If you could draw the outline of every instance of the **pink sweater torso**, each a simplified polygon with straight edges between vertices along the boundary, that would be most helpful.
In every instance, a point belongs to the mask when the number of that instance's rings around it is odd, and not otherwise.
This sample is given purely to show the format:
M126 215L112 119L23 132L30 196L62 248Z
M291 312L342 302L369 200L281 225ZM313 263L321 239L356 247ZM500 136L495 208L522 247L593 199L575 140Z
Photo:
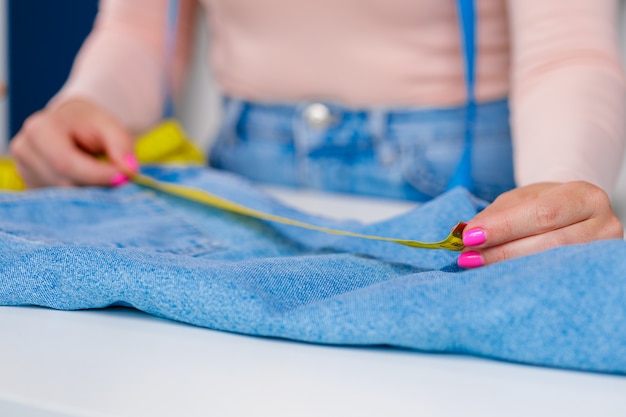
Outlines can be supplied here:
M178 90L186 68L194 13L202 2L212 35L211 62L220 88L228 95L260 101L330 100L352 106L442 106L463 104L465 97L463 62L455 0L181 0L180 28L174 68L174 84ZM587 180L610 191L615 184L623 150L624 83L618 50L616 30L617 0L477 0L478 18L477 97L481 101L511 96L516 178L519 185L540 181ZM95 27L79 56L67 84L57 97L56 102L68 97L87 97L109 110L134 132L146 129L158 119L162 107L166 69L163 46L167 15L166 0L103 0Z

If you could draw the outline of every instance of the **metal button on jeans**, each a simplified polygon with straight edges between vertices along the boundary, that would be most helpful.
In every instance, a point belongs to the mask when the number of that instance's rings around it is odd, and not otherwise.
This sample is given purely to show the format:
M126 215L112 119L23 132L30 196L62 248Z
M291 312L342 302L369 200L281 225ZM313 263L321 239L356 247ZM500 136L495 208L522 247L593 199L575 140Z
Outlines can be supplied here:
M313 128L322 129L328 126L332 122L333 118L329 108L325 105L321 103L312 103L306 107L303 114L306 121L309 126Z

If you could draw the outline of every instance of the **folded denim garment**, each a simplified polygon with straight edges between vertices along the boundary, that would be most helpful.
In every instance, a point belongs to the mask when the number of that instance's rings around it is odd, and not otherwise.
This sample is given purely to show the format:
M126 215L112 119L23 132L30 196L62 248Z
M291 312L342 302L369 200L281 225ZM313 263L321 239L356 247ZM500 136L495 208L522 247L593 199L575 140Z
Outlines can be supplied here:
M626 242L618 240L568 246L474 270L463 271L456 266L456 252L407 248L396 244L335 236L247 218L130 185L116 189L52 189L0 195L0 305L33 305L68 310L128 305L153 315L213 329L326 344L385 345L428 351L457 353L537 365L626 375ZM176 168L152 167L143 171L159 179L198 187L257 209L311 223L371 234L435 241L444 238L457 221L470 219L484 204L458 188L404 215L372 225L335 221L298 212L277 202L237 177L204 168Z

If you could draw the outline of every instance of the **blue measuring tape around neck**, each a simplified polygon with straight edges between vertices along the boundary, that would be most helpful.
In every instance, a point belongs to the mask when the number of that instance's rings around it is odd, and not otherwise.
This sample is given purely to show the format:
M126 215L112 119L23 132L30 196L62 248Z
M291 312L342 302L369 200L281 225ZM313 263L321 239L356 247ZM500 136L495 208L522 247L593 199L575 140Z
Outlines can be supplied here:
M172 71L175 55L178 27L179 0L168 0L167 25L164 41L164 60L165 76L163 88L165 93L165 99L162 117L164 119L175 117L175 108L173 94L173 76Z
M457 0L457 6L463 51L464 59L464 66L466 90L466 106L464 140L464 148L460 159L456 169L451 178L447 188L450 189L460 186L472 191L473 185L471 169L472 149L476 116L475 78L476 60L476 23L475 0Z

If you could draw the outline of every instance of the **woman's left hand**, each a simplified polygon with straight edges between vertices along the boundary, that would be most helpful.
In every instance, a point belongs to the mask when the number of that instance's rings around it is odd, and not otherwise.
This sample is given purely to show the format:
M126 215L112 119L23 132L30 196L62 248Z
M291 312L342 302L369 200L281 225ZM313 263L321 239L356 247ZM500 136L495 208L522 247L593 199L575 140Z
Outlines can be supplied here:
M613 212L608 195L600 188L585 182L570 182L566 183L539 183L517 188L501 195L488 207L468 222L463 235L465 248L458 261L459 266L469 268L492 264L497 262L538 252L561 245L585 243L598 240L623 238L624 232L622 224Z

